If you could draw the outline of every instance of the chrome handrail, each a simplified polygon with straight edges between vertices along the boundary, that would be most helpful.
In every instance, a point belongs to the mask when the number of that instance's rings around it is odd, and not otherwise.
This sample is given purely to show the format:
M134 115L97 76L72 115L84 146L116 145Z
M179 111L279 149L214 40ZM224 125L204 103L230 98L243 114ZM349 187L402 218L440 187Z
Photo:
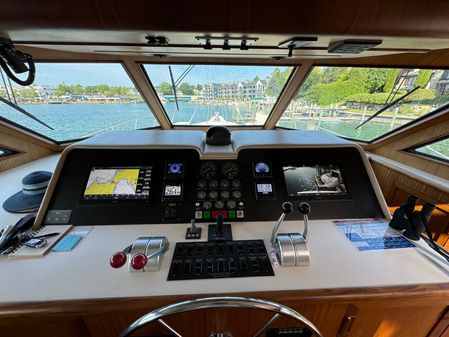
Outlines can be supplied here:
M265 331L282 315L286 316L303 324L313 332L316 336L323 337L322 333L318 329L315 325L302 315L290 308L281 304L260 299L239 297L209 297L189 300L167 305L152 311L142 316L126 328L120 335L120 337L126 337L138 329L154 321L157 321L175 335L181 337L179 333L162 320L163 317L186 312L196 310L214 308L233 308L256 309L266 310L276 313L253 337L258 337Z

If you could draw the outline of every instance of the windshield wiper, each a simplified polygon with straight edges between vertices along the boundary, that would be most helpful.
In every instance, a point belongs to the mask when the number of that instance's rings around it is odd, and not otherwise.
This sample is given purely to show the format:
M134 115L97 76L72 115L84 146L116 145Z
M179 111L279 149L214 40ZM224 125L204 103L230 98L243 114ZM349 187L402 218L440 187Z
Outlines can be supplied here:
M397 99L385 105L379 110L357 126L354 128L357 129L370 121L391 107L407 97L421 87L419 86L416 87L403 95Z
M179 112L179 107L178 103L177 94L176 86L173 76L171 68L171 66L167 66L169 67L169 71L172 84L173 91L176 104L177 109Z
M54 129L36 117L22 108L16 104L0 96L0 101L1 101L9 106L25 115L30 118L34 120L44 126L50 129L50 130L54 130Z

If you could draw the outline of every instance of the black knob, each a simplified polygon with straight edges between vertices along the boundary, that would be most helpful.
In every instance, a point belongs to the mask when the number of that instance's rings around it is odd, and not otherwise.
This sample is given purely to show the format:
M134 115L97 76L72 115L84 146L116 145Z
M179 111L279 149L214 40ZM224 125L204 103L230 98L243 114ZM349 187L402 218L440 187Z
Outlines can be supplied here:
M283 204L282 202L281 209L284 214L290 214L292 212L293 206L291 202L284 202Z
M306 202L301 202L298 207L298 211L299 210L301 214L306 215L310 212L310 205Z

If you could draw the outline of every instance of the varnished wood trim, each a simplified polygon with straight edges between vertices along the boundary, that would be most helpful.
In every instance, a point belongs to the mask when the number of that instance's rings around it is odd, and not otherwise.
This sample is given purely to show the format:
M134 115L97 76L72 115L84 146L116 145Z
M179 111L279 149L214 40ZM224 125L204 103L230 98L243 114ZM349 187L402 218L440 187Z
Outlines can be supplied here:
M365 303L382 303L383 307L397 306L399 300L402 307L413 306L417 304L424 305L435 305L449 302L449 283L444 284L433 284L423 285L365 288L323 289L313 290L281 291L240 293L214 294L213 296L238 296L258 298L275 301L288 306L295 304L348 303L357 303L361 301ZM113 298L57 301L45 302L30 302L0 303L0 318L13 317L24 315L71 314L83 314L132 310L148 309L155 308L170 303L191 299L212 296L203 294L196 294L192 295L181 295L127 298Z
M313 64L311 61L302 63L300 67L294 69L294 71L286 84L285 83L284 89L274 106L265 123L264 128L267 129L271 129L275 128L277 123L301 86L302 85L313 68Z
M149 82L141 66L132 59L125 58L123 64L128 74L144 99L157 120L161 128L166 129L171 129L172 125L161 104L156 92L152 86Z
M417 169L393 160L373 153L367 153L368 158L373 161L393 170L406 175L407 176L418 180L428 185L436 188L446 193L449 193L449 180L439 177Z

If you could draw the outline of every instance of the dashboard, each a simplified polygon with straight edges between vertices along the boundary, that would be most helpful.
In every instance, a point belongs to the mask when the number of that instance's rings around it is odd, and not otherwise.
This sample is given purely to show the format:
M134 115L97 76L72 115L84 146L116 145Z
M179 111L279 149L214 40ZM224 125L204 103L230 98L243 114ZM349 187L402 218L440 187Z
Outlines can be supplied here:
M234 222L245 221L273 221L279 217L281 204L286 200L296 204L306 200L311 206L310 219L327 219L383 217L383 210L374 189L360 151L356 146L329 147L323 146L272 148L244 148L223 159L206 159L197 149L179 148L130 148L126 146L113 148L75 147L69 150L61 164L59 175L53 183L53 191L48 197L43 217L43 224L69 223L75 225L187 223L193 218L198 222L213 222L220 213L226 221ZM293 212L288 219L301 219L299 212ZM258 134L264 131L253 131Z

